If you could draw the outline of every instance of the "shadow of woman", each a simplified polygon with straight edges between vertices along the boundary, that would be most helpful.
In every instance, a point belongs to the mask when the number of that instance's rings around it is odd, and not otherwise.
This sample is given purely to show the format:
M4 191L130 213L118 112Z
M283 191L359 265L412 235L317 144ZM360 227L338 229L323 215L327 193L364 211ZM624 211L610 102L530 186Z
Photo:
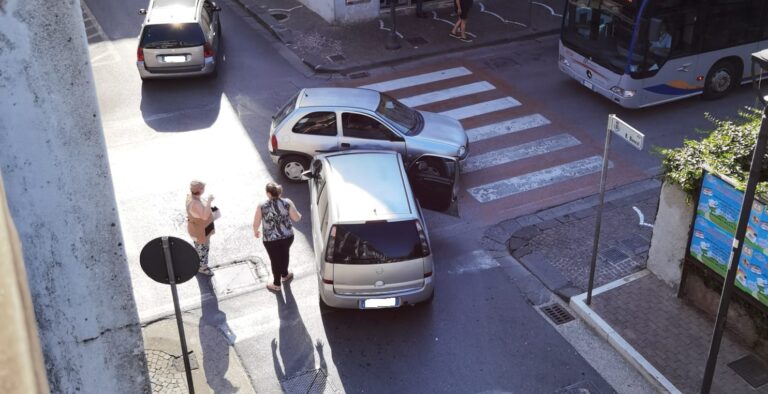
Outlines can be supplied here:
M201 315L199 323L199 338L202 350L203 368L207 383L214 393L228 394L238 392L238 388L233 386L225 376L229 366L230 355L229 350L230 346L234 345L235 337L227 325L226 314L219 309L217 298L211 284L211 277L196 276L201 294Z
M324 355L324 345L319 339L314 345L302 319L292 292L290 282L282 284L285 300L281 293L275 293L278 309L278 314L280 321L279 336L271 341L273 363L277 379L282 383L295 377L302 375L312 374L306 392L318 392L311 387L324 387L327 376L327 366ZM315 351L317 351L319 362L319 368L315 363Z

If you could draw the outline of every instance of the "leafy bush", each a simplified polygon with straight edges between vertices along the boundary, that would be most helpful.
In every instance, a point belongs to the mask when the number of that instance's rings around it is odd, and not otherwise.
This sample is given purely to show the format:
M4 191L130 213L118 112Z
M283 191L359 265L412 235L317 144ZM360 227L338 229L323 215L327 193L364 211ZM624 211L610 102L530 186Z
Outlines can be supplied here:
M656 150L663 158L662 164L665 181L680 185L682 189L690 195L694 194L699 186L703 175L703 166L706 165L715 173L726 176L735 181L737 189L744 191L748 175L753 150L759 130L762 112L751 108L746 108L739 112L736 119L720 120L708 113L704 116L714 124L714 130L702 132L710 134L700 141L686 139L682 147L673 149L657 148ZM756 193L765 194L768 190L768 183L759 183ZM768 174L768 154L763 161L763 171Z

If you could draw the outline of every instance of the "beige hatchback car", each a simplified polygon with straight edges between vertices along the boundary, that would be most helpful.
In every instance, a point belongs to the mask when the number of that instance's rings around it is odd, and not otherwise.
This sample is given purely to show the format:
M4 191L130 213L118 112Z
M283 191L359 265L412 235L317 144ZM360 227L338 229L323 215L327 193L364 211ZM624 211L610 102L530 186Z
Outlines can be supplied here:
M217 54L220 48L221 32L219 15L220 7L210 0L151 0L148 9L140 9L138 13L146 15L139 38L136 63L141 79L188 77L192 76L215 75L217 71Z

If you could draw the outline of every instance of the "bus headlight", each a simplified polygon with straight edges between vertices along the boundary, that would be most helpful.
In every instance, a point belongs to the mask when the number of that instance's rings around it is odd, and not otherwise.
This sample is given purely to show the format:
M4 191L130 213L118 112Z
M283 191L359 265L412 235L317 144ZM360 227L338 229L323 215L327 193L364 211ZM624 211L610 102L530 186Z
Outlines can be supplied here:
M559 61L564 65L567 67L570 67L570 63L563 55L559 55Z
M464 158L467 152L466 148L465 146L461 146L459 149L458 154L458 156L460 159Z
M634 97L634 96L636 92L635 90L626 90L621 88L617 86L613 86L615 87L610 88L610 91L624 98L629 98Z

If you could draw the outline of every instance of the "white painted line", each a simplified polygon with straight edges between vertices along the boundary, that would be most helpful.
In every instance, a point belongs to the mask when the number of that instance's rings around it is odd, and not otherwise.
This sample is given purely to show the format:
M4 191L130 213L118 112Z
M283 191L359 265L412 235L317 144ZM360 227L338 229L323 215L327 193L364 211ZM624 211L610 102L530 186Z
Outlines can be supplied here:
M549 6L545 4L538 2L531 2L531 4L537 5L545 8L549 10L552 16L554 16L560 18L563 16L560 14L555 13L555 11Z
M454 119L459 120L465 119L471 117L515 107L520 106L520 102L511 97L505 97L499 99L483 102L442 112L440 114L445 115Z
M588 158L541 170L483 185L468 189L468 192L478 201L482 203L491 201L550 185L566 180L598 172L602 169L602 156L593 156ZM608 166L613 166L610 162Z
M639 217L639 225L648 227L653 228L653 224L647 223L645 222L643 213L642 212L640 209L634 206L633 207L633 208L638 215Z
M584 321L588 323L596 330L599 335L605 339L651 383L655 385L660 392L664 392L676 394L681 393L671 382L638 352L617 332L604 320L585 303L586 293L571 297L570 304L573 309ZM612 282L593 291L593 296L640 278L647 275L649 271L645 270L625 278Z
M469 138L469 143L474 142L520 131L549 124L550 120L539 114L532 114L505 121L467 130L466 132Z
M482 81L455 87L439 90L398 100L402 103L411 107L415 107L441 101L478 93L488 91L495 89L495 86L485 81Z
M448 69L422 74L376 83L360 86L360 88L365 88L380 91L390 91L400 89L406 87L414 86L458 77L472 74L472 72L464 67L458 67L454 68Z
M504 23L515 24L524 27L528 27L525 24L509 20L507 20L499 15L493 12L487 11L484 5L481 1L480 4L480 11L484 13L487 13L494 16L500 20Z
M462 166L462 173L467 173L523 159L554 152L563 149L579 145L580 141L574 137L568 134L560 134L554 136L514 146L488 152L478 155L470 156Z
M380 19L379 22L379 28L382 30L391 31L391 29L389 28L384 27L384 21ZM401 32L396 31L395 34L401 39L405 37L400 33Z
M272 12L277 11L290 12L296 9L304 7L301 5L298 6L296 6L289 9L281 9L277 8L273 9L270 9L267 11Z

